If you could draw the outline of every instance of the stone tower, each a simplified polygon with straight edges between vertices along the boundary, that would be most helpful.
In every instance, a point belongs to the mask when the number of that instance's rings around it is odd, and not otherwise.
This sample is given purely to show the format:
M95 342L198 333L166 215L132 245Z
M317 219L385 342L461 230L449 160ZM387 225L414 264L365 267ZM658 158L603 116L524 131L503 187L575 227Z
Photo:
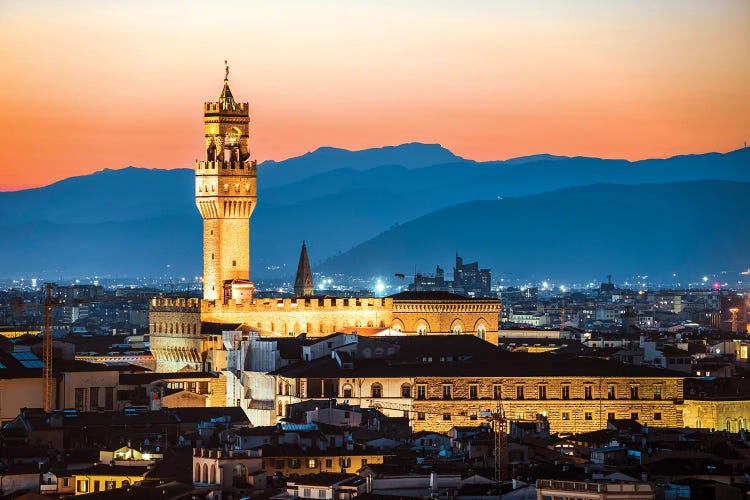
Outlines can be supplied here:
M227 301L231 298L239 300L252 297L252 284L249 280L249 218L256 205L256 162L251 160L248 148L249 128L249 103L238 103L234 99L228 83L229 69L227 65L224 83L218 102L204 103L205 142L206 158L195 163L195 188L196 204L203 219L204 270L203 277L204 299Z
M294 290L295 296L299 297L312 296L314 292L314 288L311 270L305 242L303 242L298 267L295 281Z

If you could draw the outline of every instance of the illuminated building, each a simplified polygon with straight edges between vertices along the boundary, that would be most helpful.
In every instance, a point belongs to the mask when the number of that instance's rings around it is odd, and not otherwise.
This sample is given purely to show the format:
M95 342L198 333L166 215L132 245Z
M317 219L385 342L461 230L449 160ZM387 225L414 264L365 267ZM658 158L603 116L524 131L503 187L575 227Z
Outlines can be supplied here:
M249 104L236 102L230 89L227 75L218 101L204 104L205 158L195 163L195 192L196 204L203 220L204 262L203 299L153 299L150 308L150 328L151 350L156 361L156 370L163 372L185 369L202 370L214 345L208 336L240 328L254 331L265 336L314 335L325 336L343 328L388 327L407 335L430 334L472 334L496 344L501 301L497 299L474 300L450 293L404 293L384 298L343 298L313 295L312 278L307 260L307 248L303 246L295 298L273 299L255 297L249 269L249 219L256 205L256 163L249 158ZM213 364L211 369L222 370L225 366Z

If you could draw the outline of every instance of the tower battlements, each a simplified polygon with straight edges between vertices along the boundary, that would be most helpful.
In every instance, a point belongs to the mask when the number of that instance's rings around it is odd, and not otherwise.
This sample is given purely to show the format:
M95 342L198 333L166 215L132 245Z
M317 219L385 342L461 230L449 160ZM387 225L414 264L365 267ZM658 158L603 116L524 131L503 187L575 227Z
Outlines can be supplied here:
M208 175L234 170L241 170L245 172L245 175L257 176L257 163L255 160L237 161L220 161L196 160L195 165L196 175Z
M229 102L221 103L223 102L204 102L204 114L207 115L216 114L229 115L236 114L236 116L246 117L249 112L249 103Z

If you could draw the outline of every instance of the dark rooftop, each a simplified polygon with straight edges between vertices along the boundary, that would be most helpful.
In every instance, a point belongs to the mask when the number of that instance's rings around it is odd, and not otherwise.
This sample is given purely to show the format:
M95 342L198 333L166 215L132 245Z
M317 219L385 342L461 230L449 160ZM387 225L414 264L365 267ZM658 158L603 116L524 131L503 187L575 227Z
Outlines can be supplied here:
M683 373L643 366L635 366L608 360L583 357L562 357L547 353L534 354L522 352L510 352L492 345L476 337L467 335L415 336L389 337L385 341L399 346L399 352L383 358L356 358L351 369L342 369L333 358L323 358L279 368L275 373L291 378L360 377L459 377L465 376L490 377L574 376L651 377L685 377Z

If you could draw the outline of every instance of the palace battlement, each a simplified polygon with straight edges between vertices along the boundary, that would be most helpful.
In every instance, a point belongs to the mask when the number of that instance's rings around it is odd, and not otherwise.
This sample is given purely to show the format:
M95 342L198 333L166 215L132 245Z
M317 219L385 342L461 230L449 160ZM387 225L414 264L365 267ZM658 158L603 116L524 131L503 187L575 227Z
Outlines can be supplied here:
M249 174L254 176L257 175L257 162L254 160L249 160L247 161L196 161L195 164L196 175L215 174L221 171L234 170L246 170Z
M238 301L232 300L225 303L220 301L208 300L202 300L202 310L208 312L274 312L289 311L287 312L347 310L365 311L369 309L391 309L394 301L390 298L363 298L313 297L311 298L255 298L251 300Z
M233 102L224 104L217 102L204 102L204 114L223 112L225 115L227 111L235 112L238 115L247 116L249 107L248 102L242 103L231 101Z
M225 303L217 300L211 300L192 298L152 298L151 303L151 312L214 312L231 313L255 312L332 311L352 310L361 311L383 309L391 310L393 306L393 298L356 298L322 297L320 298L257 298L250 300L239 301L231 300Z

